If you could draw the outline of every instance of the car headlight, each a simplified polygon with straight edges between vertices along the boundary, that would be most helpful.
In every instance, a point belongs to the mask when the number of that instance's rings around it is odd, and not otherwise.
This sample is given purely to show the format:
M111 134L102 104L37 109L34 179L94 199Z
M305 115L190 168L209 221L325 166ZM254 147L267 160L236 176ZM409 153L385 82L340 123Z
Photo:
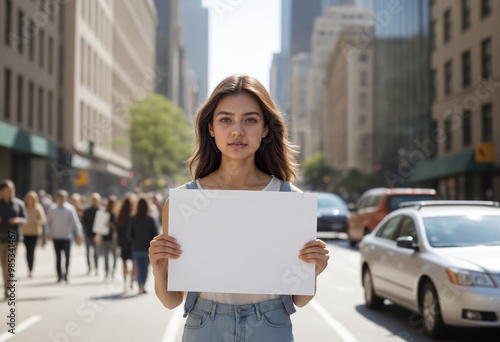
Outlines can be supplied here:
M466 286L473 286L496 287L493 281L488 274L482 272L478 272L466 270L455 268L447 268L446 272L451 282L455 284Z

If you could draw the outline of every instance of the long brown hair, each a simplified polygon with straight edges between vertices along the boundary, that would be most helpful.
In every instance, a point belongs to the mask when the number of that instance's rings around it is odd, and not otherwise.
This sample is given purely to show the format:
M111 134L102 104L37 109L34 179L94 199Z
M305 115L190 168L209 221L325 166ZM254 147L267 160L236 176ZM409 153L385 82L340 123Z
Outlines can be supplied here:
M136 210L135 218L138 220L143 220L147 217L151 210L150 211L150 206L149 202L147 198L143 196L141 196L138 201L137 203Z
M198 111L195 122L196 147L189 159L189 169L193 179L203 178L219 168L221 161L221 152L217 147L214 139L209 133L209 124L212 123L214 112L219 102L226 96L242 93L246 93L254 97L263 113L265 122L269 129L266 137L262 139L261 144L255 155L255 165L262 171L283 180L295 182L297 178L297 171L298 165L294 156L297 152L295 147L288 140L285 124L279 111L265 87L256 79L250 76L232 75L223 80L215 89L209 98Z
M126 225L129 219L133 212L134 202L135 202L132 196L128 195L126 195L122 200L120 204L116 221L116 223L119 228L126 229Z

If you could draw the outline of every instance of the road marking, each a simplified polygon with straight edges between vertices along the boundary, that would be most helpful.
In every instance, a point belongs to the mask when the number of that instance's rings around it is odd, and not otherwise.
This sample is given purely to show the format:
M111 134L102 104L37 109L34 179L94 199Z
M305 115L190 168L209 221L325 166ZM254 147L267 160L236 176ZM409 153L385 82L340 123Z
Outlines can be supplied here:
M326 322L341 338L345 342L357 342L357 339L337 320L321 305L317 301L313 299L309 303L321 316Z
M1 334L0 337L0 342L2 342L6 341L15 336L32 325L37 323L38 322L42 319L42 316L37 315L29 318L24 321L18 325L15 329L15 334L13 334L7 331Z
M181 305L175 309L171 312L171 316L163 337L161 341L164 342L172 342L176 341L176 339L182 327L183 315L183 306Z

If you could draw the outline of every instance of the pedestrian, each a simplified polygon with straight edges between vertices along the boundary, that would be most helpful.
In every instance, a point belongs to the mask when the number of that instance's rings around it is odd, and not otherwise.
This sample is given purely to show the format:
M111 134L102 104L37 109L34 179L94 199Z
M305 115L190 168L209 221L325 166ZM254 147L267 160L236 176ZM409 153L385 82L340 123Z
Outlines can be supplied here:
M52 198L50 194L47 194L45 190L41 189L39 189L38 194L40 203L42 206L44 210L45 216L47 216L48 211L49 211L54 203ZM42 232L41 236L42 246L45 246L46 242L46 235L47 225L46 222L42 228Z
M145 286L149 265L148 250L150 242L158 233L158 228L155 220L151 215L151 210L149 202L146 197L140 197L137 204L135 215L130 218L127 231L128 237L132 242L132 255L137 268L137 280L139 287L139 294L143 294L146 293Z
M0 201L0 262L2 269L4 292L5 299L9 298L8 289L15 275L15 267L11 267L12 261L15 257L18 242L23 239L19 229L20 225L26 224L26 219L27 215L23 201L15 197L15 186L12 180L6 179L0 183L1 200ZM10 271L14 268L14 273Z
M123 262L124 293L127 289L127 278L130 278L130 288L133 289L133 282L136 278L136 266L132 256L132 242L129 238L128 240L127 231L130 218L133 213L133 209L135 206L134 194L128 194L122 199L116 221L117 235L117 239L120 250L120 255ZM130 260L132 265L130 271L127 265L127 260Z
M157 219L160 226L161 226L162 220L162 213L164 200L162 195L158 193L154 193L152 197L152 199L155 216Z
M290 184L296 179L297 165L293 156L294 150L288 141L284 121L269 94L257 79L247 76L230 76L221 82L198 112L195 122L196 144L195 149L189 160L189 168L194 180L179 188L195 189L285 191L302 192ZM164 234L154 238L149 251L155 282L155 293L166 308L172 309L180 305L186 296L185 311L188 316L184 330L183 341L220 341L231 335L231 340L260 341L294 341L290 316L295 310L294 304L299 307L306 305L314 296L300 295L265 295L192 292L167 291L168 259L182 257L181 247L168 233L168 200L164 207L163 226ZM329 256L324 242L316 240L307 243L305 248L296 253L303 262L315 264L316 277L326 268ZM246 311L240 316L241 306ZM269 317L272 323L264 323Z
M58 190L56 196L56 203L48 213L47 218L47 225L48 229L47 234L47 239L53 241L56 257L57 282L65 281L68 282L68 278L70 259L71 240L75 239L78 246L82 241L83 233L81 223L73 206L66 201L68 194L66 190ZM65 268L63 272L61 265L62 258L62 252L64 252L65 258Z
M27 223L20 228L22 232L26 249L26 254L29 272L28 274L28 278L32 277L34 263L35 251L38 239L42 235L43 227L47 221L43 207L39 202L38 194L34 191L29 191L25 196L24 200L27 214Z
M85 211L85 205L84 207L82 196L78 193L74 193L70 196L69 203L74 206L75 209L80 220L80 222L83 218L83 215Z
M94 222L97 211L101 209L101 197L99 193L92 193L91 198L91 206L85 209L82 219L82 223L84 230L85 235L86 253L87 262L88 266L88 270L87 274L90 274L92 270L90 255L90 251L92 248L95 273L96 277L98 274L98 258L100 253L100 249L98 245L95 240L96 235L93 229Z
M117 199L116 196L112 195L108 199L106 207L106 211L110 216L107 225L109 229L109 233L102 236L102 242L101 249L104 257L105 269L105 280L107 280L109 275L113 280L114 276L117 256L116 255L116 225L115 214L114 212ZM109 253L112 257L113 261L111 271L109 265Z

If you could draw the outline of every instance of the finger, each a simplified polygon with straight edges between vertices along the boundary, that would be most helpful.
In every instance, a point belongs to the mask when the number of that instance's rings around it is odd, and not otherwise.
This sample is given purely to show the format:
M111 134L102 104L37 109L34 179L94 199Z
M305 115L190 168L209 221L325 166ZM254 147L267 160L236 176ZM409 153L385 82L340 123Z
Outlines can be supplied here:
M310 248L305 248L299 251L299 254L302 255L313 253L329 254L329 250L324 248L316 247L308 247Z
M325 254L319 253L307 253L309 254L299 255L299 257L300 259L305 260L327 260L327 259L329 256Z
M161 234L154 237L153 240L164 240L172 242L177 242L177 240L171 236L165 234Z
M150 242L150 247L167 247L175 249L180 249L181 247L180 245L174 242L169 241L165 240L153 240L151 241Z
M326 243L319 239L311 241L310 241L305 244L304 247L305 248L316 246L323 248L326 248Z

